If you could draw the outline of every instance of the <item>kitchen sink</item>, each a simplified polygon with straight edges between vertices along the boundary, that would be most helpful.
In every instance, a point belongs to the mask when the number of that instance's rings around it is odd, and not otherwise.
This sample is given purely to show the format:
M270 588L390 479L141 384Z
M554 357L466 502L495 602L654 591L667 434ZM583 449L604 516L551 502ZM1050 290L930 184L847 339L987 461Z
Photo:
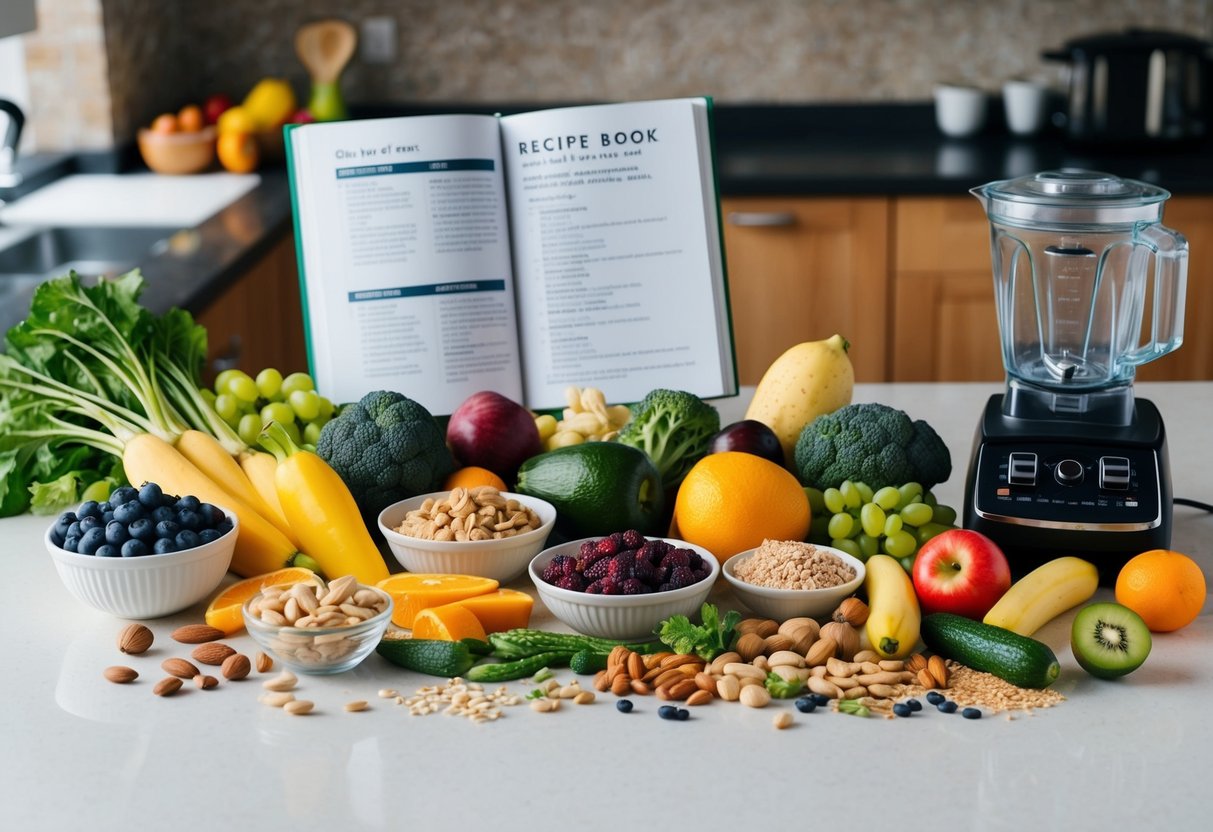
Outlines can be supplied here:
M173 229L140 227L66 227L21 229L14 227L0 228L0 247L0 284L12 287L13 283L35 283L74 270L84 276L112 276L126 272L163 248L173 233Z

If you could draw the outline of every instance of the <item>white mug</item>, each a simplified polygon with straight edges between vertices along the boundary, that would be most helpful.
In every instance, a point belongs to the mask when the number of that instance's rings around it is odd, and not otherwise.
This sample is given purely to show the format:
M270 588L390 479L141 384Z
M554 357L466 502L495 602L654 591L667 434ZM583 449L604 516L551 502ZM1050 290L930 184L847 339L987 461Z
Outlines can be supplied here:
M939 84L934 87L935 114L938 127L945 135L953 137L967 137L979 132L985 124L986 114L986 97L983 91L975 87L947 84Z
M1005 82L1002 89L1006 120L1008 128L1013 134L1026 136L1036 133L1044 125L1046 105L1046 88L1040 83L1022 80L1012 80Z

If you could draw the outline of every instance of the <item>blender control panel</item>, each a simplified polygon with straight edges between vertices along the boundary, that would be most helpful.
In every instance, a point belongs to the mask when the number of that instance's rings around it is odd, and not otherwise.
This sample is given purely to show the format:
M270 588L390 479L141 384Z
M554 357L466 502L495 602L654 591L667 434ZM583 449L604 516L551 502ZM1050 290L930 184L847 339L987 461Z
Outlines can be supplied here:
M982 515L1017 519L1022 522L1069 526L1080 525L1112 526L1127 530L1151 527L1159 521L1159 469L1155 451L1150 448L1079 446L1019 446L986 443L981 447L974 493L975 506Z

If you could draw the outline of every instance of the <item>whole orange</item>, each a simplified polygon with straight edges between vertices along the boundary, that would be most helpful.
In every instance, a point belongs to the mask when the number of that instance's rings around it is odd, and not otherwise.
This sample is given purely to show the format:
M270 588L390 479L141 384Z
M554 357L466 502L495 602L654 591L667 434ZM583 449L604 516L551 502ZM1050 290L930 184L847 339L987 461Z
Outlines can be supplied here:
M199 106L191 104L184 107L178 112L177 117L179 129L184 132L196 132L202 129L204 125L204 117L201 109Z
M483 486L491 486L500 491L508 491L506 483L495 473L485 468L477 466L466 466L453 472L443 483L443 488L449 490L459 487L467 489Z
M255 137L251 134L236 132L226 132L219 135L216 149L219 160L225 169L234 173L247 173L256 169L259 162L259 150Z
M1205 602L1207 590L1205 578L1198 564L1189 557L1174 551L1158 549L1144 552L1130 559L1119 572L1115 586L1116 601L1137 613L1153 632L1170 632L1188 625L1199 615Z
M158 115L153 121L149 129L154 133L161 134L170 134L178 132L179 128L178 119L176 115L169 113Z
M752 454L732 451L706 455L690 471L678 489L671 532L684 540L704 547L721 559L760 545L764 538L802 541L809 531L810 509L807 496L796 477L780 465Z

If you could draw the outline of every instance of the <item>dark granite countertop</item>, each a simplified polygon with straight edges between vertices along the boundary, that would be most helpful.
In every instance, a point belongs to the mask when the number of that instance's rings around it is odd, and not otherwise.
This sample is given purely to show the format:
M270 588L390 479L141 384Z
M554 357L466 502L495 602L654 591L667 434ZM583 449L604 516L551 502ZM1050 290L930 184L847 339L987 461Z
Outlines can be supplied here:
M971 188L989 181L1064 166L1085 167L1152 182L1179 194L1213 194L1213 142L1195 146L1139 149L1080 148L1069 145L1055 129L1028 140L1009 136L996 116L981 135L966 140L946 139L935 128L931 106L925 104L797 106L716 104L716 140L721 195L726 196L964 195ZM144 301L155 311L178 305L195 312L203 309L291 228L290 197L283 167L263 168L261 185L195 228L165 233L171 244L159 246L139 264L148 280ZM139 168L132 148L126 147L107 156L92 154L73 164L56 155L53 164L36 165L39 170L112 172ZM462 112L507 113L535 108L528 106L473 107L452 105L362 107L354 115L364 117ZM0 286L0 328L15 323L28 307L30 287L8 292Z

